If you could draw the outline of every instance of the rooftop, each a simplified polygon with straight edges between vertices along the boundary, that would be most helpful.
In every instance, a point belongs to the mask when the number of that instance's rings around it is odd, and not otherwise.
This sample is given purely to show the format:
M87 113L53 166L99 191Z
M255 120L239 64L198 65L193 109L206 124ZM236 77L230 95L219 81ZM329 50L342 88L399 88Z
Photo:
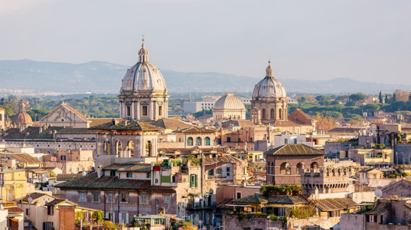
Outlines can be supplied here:
M325 152L303 144L286 144L279 147L269 150L264 154L268 155L325 155Z

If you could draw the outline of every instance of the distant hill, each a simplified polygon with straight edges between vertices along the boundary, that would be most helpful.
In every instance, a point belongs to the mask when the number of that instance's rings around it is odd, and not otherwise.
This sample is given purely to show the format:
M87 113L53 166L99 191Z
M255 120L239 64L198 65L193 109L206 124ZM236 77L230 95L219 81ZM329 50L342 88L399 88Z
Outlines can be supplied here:
M96 61L80 64L76 64L49 62L40 62L29 60L4 60L0 62L0 89L27 90L33 90L39 92L82 93L88 92L97 93L118 93L120 88L121 80L126 72L128 66ZM238 76L229 74L210 72L180 72L160 69L166 80L167 87L170 93L198 92L252 92L254 85L261 79L244 76ZM377 94L380 90L384 93L391 93L398 89L411 91L411 85L394 85L378 83L363 82L347 78L337 78L324 81L297 80L295 79L279 79L285 86L288 92L295 92L319 94L333 94L354 93L359 92Z

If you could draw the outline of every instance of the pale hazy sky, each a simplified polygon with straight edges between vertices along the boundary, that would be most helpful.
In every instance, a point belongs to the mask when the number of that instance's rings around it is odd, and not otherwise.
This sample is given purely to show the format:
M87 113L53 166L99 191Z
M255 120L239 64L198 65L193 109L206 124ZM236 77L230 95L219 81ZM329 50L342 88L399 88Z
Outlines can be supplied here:
M256 77L260 78L264 77L268 58L271 58L275 76L279 78L310 79L314 80L346 77L359 80L403 84L411 84L411 0L303 0L299 1L287 0L276 1L242 0L87 0L0 0L0 60L32 59L38 61L81 63L92 61L104 61L132 66L138 59L137 53L141 45L141 35L145 34L146 46L150 52L150 61L159 68L178 71L219 72Z

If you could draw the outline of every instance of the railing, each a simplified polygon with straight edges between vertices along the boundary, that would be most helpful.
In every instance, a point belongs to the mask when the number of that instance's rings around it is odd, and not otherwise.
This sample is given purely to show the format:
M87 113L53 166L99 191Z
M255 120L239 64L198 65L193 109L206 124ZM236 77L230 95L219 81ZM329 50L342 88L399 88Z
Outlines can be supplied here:
M190 209L194 209L211 208L216 208L216 204L215 202L207 203L209 202L200 203L196 203L190 202L189 204L188 202L187 208Z

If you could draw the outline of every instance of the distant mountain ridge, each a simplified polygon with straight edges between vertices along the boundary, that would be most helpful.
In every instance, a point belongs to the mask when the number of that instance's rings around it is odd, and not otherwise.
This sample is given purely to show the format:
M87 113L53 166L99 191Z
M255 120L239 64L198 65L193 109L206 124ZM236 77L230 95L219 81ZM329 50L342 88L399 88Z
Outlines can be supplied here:
M51 62L40 62L29 60L2 60L0 63L0 89L27 90L34 90L40 92L51 91L65 93L83 93L87 92L98 93L118 93L121 85L121 81L127 70L128 66L121 65L105 62L94 61L81 64L75 64ZM254 86L260 79L251 77L212 72L182 72L160 69L165 78L169 93L200 92L249 92L253 90ZM296 92L318 94L340 94L361 92L376 94L380 91L384 93L391 93L398 89L411 91L411 85L398 85L378 83L363 82L347 78L337 78L329 80L319 81L288 79L278 79L283 83L286 88L287 92Z

